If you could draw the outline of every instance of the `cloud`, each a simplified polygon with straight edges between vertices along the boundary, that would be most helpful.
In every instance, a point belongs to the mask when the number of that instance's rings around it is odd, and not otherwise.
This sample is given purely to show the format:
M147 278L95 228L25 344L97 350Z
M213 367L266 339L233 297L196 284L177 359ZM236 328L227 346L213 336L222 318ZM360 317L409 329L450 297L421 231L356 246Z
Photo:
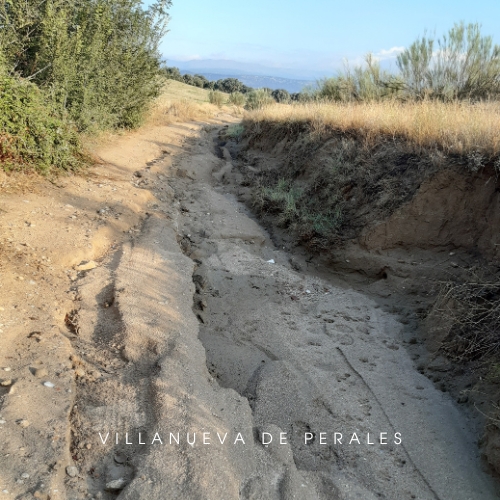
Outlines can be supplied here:
M396 57L402 52L405 50L405 47L401 46L398 47L396 46L387 50L383 49L373 55L379 60L392 59Z

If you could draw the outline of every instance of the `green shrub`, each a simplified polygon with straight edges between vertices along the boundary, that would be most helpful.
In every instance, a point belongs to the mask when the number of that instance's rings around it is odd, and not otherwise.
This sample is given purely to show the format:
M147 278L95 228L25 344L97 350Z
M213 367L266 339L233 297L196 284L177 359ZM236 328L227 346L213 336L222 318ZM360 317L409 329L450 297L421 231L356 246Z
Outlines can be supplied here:
M229 98L229 102L234 105L239 107L243 107L246 103L246 99L244 95L240 92L234 92L230 94Z
M354 102L352 101L365 102L375 101L389 96L393 96L399 90L395 83L395 77L386 72L382 71L378 62L374 59L372 55L368 54L365 59L366 65L362 67L360 66L350 69L348 66L343 73L335 77L325 79L320 82L320 87L318 93L318 97L330 100L344 102Z
M0 75L0 166L5 170L33 169L45 174L57 169L73 170L82 164L82 157L78 137L75 129L62 119L51 105L47 103L47 98L37 86L21 79L5 75Z
M138 125L149 104L161 89L159 43L165 31L167 18L166 10L170 4L170 0L156 0L148 9L144 9L140 0L23 0L8 0L0 3L0 17L2 24L0 31L0 46L9 69L30 80L44 90L48 98L75 122L80 130L96 130L114 127L134 127Z
M283 89L275 89L271 94L271 95L275 100L276 102L281 103L289 103L291 99L291 95L290 94L287 90Z
M247 95L247 99L246 108L250 110L262 109L262 108L270 105L276 102L275 101L268 90L264 89L259 89L251 91Z
M215 82L215 89L228 93L240 92L244 92L247 88L242 82L235 78L227 78L225 79L221 79Z
M428 96L446 100L457 99L482 99L500 96L500 46L493 44L492 36L481 36L479 24L471 24L465 25L463 22L455 25L448 33L436 42L432 39L424 36L415 42L398 56L397 61L406 90L412 97L421 98Z
M215 90L211 90L209 93L209 102L216 105L220 107L224 104L225 100L225 96L222 92Z
M397 56L397 66L400 74L392 74L381 70L379 63L368 53L365 65L347 69L335 77L322 80L316 93L318 98L344 102L367 102L396 97L415 100L427 98L439 99L444 101L496 99L500 98L500 46L493 43L492 36L481 36L479 24L456 24L447 34L436 40L426 36L419 38ZM293 100L302 100L302 92L293 96Z
M225 134L228 138L236 140L238 142L241 138L243 134L245 129L243 125L241 124L235 124L237 125L233 125L229 126Z
M260 198L263 205L261 208L265 207L269 210L279 213L279 223L284 226L287 226L298 218L300 214L297 205L301 196L301 191L294 187L290 181L282 178L278 180L277 185L270 187L265 187L261 188Z

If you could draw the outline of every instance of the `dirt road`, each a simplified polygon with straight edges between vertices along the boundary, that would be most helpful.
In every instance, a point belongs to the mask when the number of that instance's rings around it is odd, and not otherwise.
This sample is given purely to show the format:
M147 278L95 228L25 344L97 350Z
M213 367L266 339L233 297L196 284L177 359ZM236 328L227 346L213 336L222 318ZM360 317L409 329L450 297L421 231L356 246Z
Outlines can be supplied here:
M396 316L384 311L370 296L317 276L273 244L267 233L230 192L232 164L227 154L222 160L213 153L217 127L200 125L185 132L189 139L177 153L139 170L138 176L156 197L137 237L109 256L104 264L87 272L77 281L72 334L65 340L63 357L72 356L74 401L60 418L71 422L69 463L66 468L57 467L48 498L193 499L412 499L471 500L496 498L496 484L481 470L476 439L464 414L417 369L401 342L403 327ZM31 492L44 490L39 484L31 486ZM33 498L19 495L4 498Z

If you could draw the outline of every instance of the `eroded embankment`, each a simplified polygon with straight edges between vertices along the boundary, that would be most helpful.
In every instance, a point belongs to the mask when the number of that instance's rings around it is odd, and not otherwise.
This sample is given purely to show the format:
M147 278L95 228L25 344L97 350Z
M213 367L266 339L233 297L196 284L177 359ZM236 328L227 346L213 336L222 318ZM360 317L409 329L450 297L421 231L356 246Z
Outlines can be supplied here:
M420 371L427 374L442 391L450 391L459 404L466 404L479 419L486 430L483 445L487 460L496 472L500 472L499 428L500 386L499 367L500 327L497 313L500 302L498 269L500 246L496 229L500 220L500 183L493 164L475 164L473 156L446 156L436 149L426 150L398 140L371 141L354 133L332 133L327 138L312 134L306 125L287 126L264 122L246 122L245 129L230 127L220 135L218 145L221 154L232 157L236 168L230 182L238 186L232 191L256 211L272 233L276 243L293 251L296 257L316 265L316 272L333 272L357 287L361 287L388 310L398 313L414 332L409 347ZM418 349L422 341L426 349Z
M384 253L343 256L345 266L357 259L371 270L364 277L347 282L327 272L331 263L304 253L275 231L272 239L233 194L242 195L259 176L259 165L242 170L227 149L218 149L223 159L214 155L213 139L220 145L217 127L192 126L187 132L192 138L174 151L129 172L143 191L154 195L138 231L115 252L104 258L98 267L79 272L71 287L73 302L67 318L63 345L49 344L67 365L63 373L69 391L60 391L62 377L53 389L58 397L71 397L71 405L58 404L64 415L53 423L54 435L46 455L60 454L59 462L29 483L15 482L21 471L18 460L2 470L18 495L36 493L38 498L221 499L436 499L495 498L495 485L481 468L470 420L418 370L419 355L416 333L420 313L402 292L405 287L424 308L428 284L414 281L410 268L432 275L431 259L428 268L402 254L399 259ZM40 444L40 437L34 435L29 444ZM57 404L55 395L47 409ZM9 406L16 395L8 394Z
M221 151L223 159L216 158L209 149L209 136L194 144L179 165L176 178L171 179L177 213L170 212L182 251L194 261L193 281L196 291L192 306L199 323L199 338L205 348L208 371L222 393L236 394L256 431L251 443L247 442L247 465L242 476L233 470L233 484L238 485L240 498L407 498L495 498L494 487L481 470L473 435L467 430L470 425L449 397L445 397L417 370L406 347L415 333L365 294L342 286L307 270L307 263L297 262L291 254L275 246L267 234L229 192L240 188L232 183L234 169L228 151ZM274 435L273 445L262 447L259 443L264 432ZM213 460L207 473L211 474L225 463ZM286 433L287 445L276 443L281 432ZM222 407L216 412L223 421L227 418L226 408ZM335 431L343 435L343 442L333 442ZM380 443L380 433L387 433L387 444ZM264 456L267 466L253 468ZM398 431L404 438L404 443L396 444ZM202 497L210 498L210 489L205 488ZM252 480L244 479L250 466ZM303 439L306 434L312 437L307 443ZM354 433L361 441L351 441Z
M223 160L212 154L212 140L218 133L201 130L173 161L169 180L154 169L144 168L136 175L162 191L162 201L155 206L138 235L105 264L78 281L72 344L77 353L72 359L77 380L72 419L73 429L71 455L81 474L67 483L68 498L89 494L103 498L289 499L419 498L494 498L494 486L482 471L467 420L422 374L418 373L405 346L414 332L365 294L318 275L306 262L277 246L229 191L240 188L231 181L234 169L227 151ZM274 440L263 447L262 438ZM162 441L154 440L157 431Z

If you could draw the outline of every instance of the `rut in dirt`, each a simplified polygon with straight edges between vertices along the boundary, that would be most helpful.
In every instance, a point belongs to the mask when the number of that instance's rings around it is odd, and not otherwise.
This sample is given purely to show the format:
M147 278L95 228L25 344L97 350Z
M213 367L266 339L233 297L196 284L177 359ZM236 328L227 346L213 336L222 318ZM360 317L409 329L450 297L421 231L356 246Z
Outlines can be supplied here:
M67 493L77 499L92 495L108 500L163 499L341 499L494 499L495 487L481 469L473 435L467 431L468 422L450 400L417 371L404 346L405 325L363 293L308 273L307 263L298 264L291 254L277 247L251 213L230 193L238 190L236 170L226 149L218 158L213 147L218 131L207 127L192 138L168 168L173 174L165 182L160 160L140 173L151 182L156 174L162 203L154 206L137 237L106 263L78 283L78 335L72 340L81 364L73 417L72 458L87 475L69 480ZM188 434L211 432L212 445L181 443L156 446L150 444L153 432ZM130 433L133 444L98 443L97 433ZM215 433L227 433L231 442L218 446ZM238 431L246 438L244 446L232 445ZM118 487L109 489L109 484L122 479ZM138 432L147 445L138 444Z
M234 389L249 401L256 427L278 429L286 434L298 469L320 478L325 488L343 498L439 498L445 499L496 498L495 487L482 470L474 436L467 431L468 422L447 396L436 390L431 382L418 372L404 346L405 327L396 316L384 311L369 297L302 271L290 254L277 248L253 216L231 193L237 192L236 183L240 178L226 148L217 149L217 132L202 143L191 144L191 154L181 163L180 170L188 173L188 177L170 180L180 209L176 220L179 244L196 265L193 277L196 290L192 308L200 323L199 337L205 347L208 369L222 387ZM208 163L197 160L207 155L217 156L211 167L199 168Z

